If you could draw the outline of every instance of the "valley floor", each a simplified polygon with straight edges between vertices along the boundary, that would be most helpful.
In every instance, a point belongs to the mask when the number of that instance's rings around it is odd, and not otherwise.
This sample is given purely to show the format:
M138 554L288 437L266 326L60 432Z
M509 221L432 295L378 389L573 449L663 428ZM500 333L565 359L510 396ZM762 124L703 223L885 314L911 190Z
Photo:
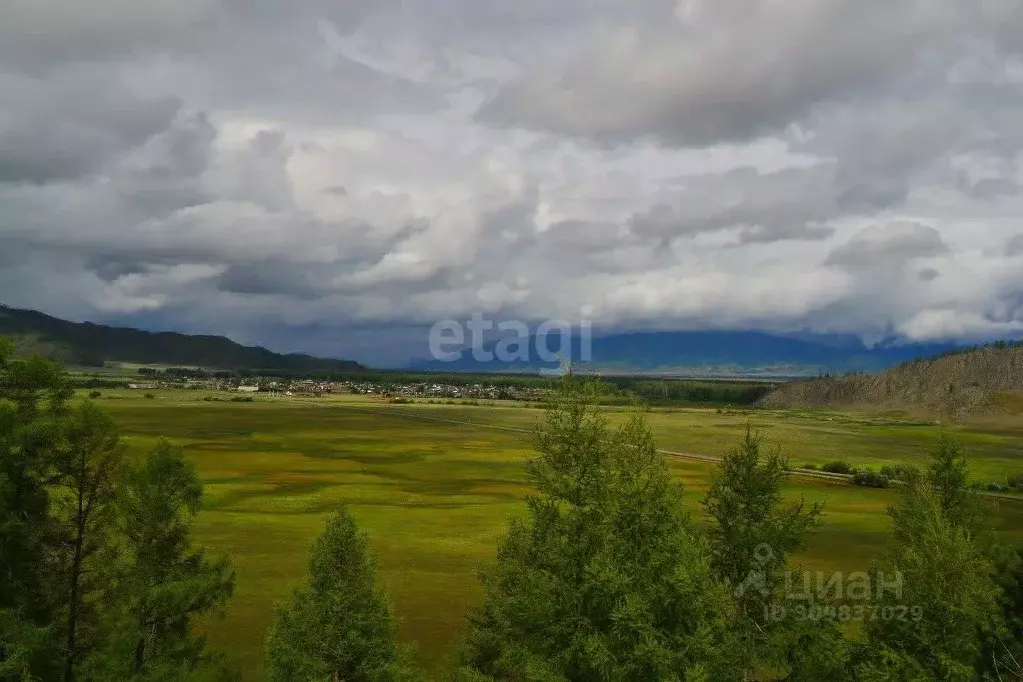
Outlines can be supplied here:
M97 401L114 415L132 452L144 452L162 435L184 448L199 467L207 488L199 540L230 555L238 573L237 591L222 620L209 623L210 638L229 651L249 679L257 679L261 669L262 644L274 603L285 598L304 575L309 546L322 529L322 519L343 501L352 507L380 560L381 578L396 605L402 639L417 642L425 665L436 672L448 666L468 610L480 594L476 573L489 561L510 517L521 513L525 486L523 461L531 455L528 431L541 412L524 406L478 406L435 404L392 405L359 397L308 399L256 397L252 403L205 402L197 391L160 391L150 400L130 391L106 391ZM932 422L850 413L747 411L671 408L652 411L650 419L661 449L720 456L739 441L748 422L763 435L769 447L779 447L795 467L841 459L856 465L922 461L939 427ZM865 569L886 540L887 522L883 512L896 491L856 487L844 482L792 477L786 494L825 502L825 526L799 561L807 570L848 571ZM973 475L980 481L996 481L1023 470L1023 418L1005 419L957 427L969 452ZM669 458L696 515L714 463ZM1023 501L997 501L996 523L1002 531L1023 541Z

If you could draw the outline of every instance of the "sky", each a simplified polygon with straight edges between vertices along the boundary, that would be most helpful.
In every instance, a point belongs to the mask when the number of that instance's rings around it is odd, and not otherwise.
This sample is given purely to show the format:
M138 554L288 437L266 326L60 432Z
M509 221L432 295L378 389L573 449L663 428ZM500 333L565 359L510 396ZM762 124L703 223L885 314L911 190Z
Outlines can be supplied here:
M423 352L427 329L440 319L587 320L598 330L667 329L806 330L912 340L993 338L1023 334L1023 115L1023 2L1016 0L298 0L5 0L0 5L0 302L72 319L227 335L241 342L393 365Z

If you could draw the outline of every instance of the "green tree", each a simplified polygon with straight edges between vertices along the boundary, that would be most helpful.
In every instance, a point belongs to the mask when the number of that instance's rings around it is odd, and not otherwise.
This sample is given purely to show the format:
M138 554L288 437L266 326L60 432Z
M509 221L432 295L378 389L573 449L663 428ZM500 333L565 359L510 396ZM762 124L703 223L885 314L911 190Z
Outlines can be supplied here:
M1020 586L1023 582L1023 551L1010 546L990 528L990 511L982 499L969 484L969 473L965 449L952 433L943 431L930 454L931 459L927 479L943 517L949 524L962 528L971 538L974 544L993 567L993 573L999 593L1000 617L995 617L993 623L983 629L981 650L975 663L975 671L980 675L998 679L1023 678L1023 613L1020 609L1023 599Z
M979 521L976 500L968 485L968 465L964 448L952 432L942 431L939 435L936 443L930 454L931 462L927 471L927 481L934 489L942 512L949 521L956 524L966 524Z
M713 475L711 485L703 500L703 505L712 521L708 534L712 569L717 577L732 588L738 614L737 632L740 642L733 653L749 670L784 669L788 680L829 678L840 679L846 653L843 639L833 621L810 623L796 618L796 604L784 590L790 555L803 549L821 522L821 508L818 504L806 505L804 501L784 504L781 488L787 476L785 460L778 453L762 454L763 442L748 426L744 440L727 454ZM804 614L818 604L811 600L798 602ZM779 619L770 614L788 614Z
M20 359L15 357L13 344L0 337L0 549L0 677L28 675L52 676L58 663L51 638L57 631L52 625L54 603L53 598L52 573L48 570L47 553L55 527L50 511L50 490L58 478L58 462L65 435L65 423L72 390L65 371L60 366L37 357Z
M345 682L383 682L417 679L418 674L411 662L409 652L395 643L395 624L389 601L376 585L376 563L367 550L368 539L358 530L354 517L344 508L327 519L325 531L314 543L310 561L308 583L295 590L290 601L279 608L267 639L268 664L270 679L282 682L302 681Z
M119 557L111 576L116 588L110 593L107 616L111 633L106 647L89 662L92 676L101 679L136 680L182 680L199 671L208 672L220 669L219 658L207 650L204 639L192 633L192 617L212 612L223 605L233 592L235 578L226 557L210 558L192 543L192 523L201 506L203 487L195 467L184 458L180 450L163 441L140 464L127 471L118 501Z
M75 680L77 668L86 654L100 646L103 634L99 631L103 594L107 587L102 570L113 548L117 493L123 462L123 448L113 420L90 401L73 408L69 419L66 449L60 465L61 474L54 496L53 505L59 533L53 552L57 571L63 589L59 592L63 616L63 679L67 682Z
M997 624L999 613L999 592L993 563L978 545L970 529L953 521L946 513L944 496L925 483L905 489L900 501L889 509L893 524L893 534L888 548L872 572L873 602L871 611L883 617L866 620L867 645L859 654L857 677L863 680L915 680L920 679L977 680L976 666L985 643Z
M728 660L730 601L723 585L713 579L706 545L683 506L682 490L657 452L643 413L637 410L625 424L613 429L600 405L603 388L595 381L566 376L535 433L536 457L528 463L529 479L538 493L527 496L527 518L513 521L498 551L497 563L484 574L484 601L471 618L460 674L465 679L532 680L735 680L742 672Z

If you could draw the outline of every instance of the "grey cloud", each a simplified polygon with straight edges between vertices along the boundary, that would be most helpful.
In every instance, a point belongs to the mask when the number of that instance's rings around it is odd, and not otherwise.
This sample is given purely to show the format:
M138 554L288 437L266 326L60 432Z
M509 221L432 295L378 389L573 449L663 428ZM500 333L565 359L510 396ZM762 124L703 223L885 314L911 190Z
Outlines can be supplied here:
M949 253L949 249L938 231L932 227L918 223L902 222L883 226L868 227L860 231L847 242L832 250L825 262L826 265L858 269L898 266L913 258L935 256Z
M745 168L714 176L703 176L690 179L672 205L659 204L646 211L635 214L630 221L630 229L638 236L662 241L732 228L740 228L740 243L749 243L788 240L820 240L833 234L831 228L820 224L836 214L832 167L825 166L800 169L790 169L764 174Z
M695 23L685 27L666 6L661 16L614 29L598 31L568 63L538 67L502 89L480 110L481 119L503 124L528 126L610 141L652 136L685 146L698 146L725 140L749 140L805 118L821 103L841 103L894 86L902 89L912 84L922 53L942 65L955 58L946 54L960 31L990 32L991 27L961 0L873 4L844 0L781 3L720 0L700 4Z
M147 98L136 95L107 75L91 69L74 70L44 79L0 74L0 182L30 182L40 184L52 181L72 180L86 174L98 172L105 164L167 129L175 119L183 103L175 97Z
M990 200L1005 196L1015 195L1019 192L1020 186L1015 180L1006 178L983 178L973 182L965 182L959 187L972 197L979 199Z
M1023 251L1013 220L1020 214L1015 161L1023 145L1022 96L1005 56L1022 46L1023 11L1015 0L900 0L882 5L845 0L707 1L688 28L674 21L674 0L622 0L375 2L194 0L142 10L126 0L13 0L0 23L0 283L5 301L58 314L233 334L242 340L345 354L339 331L362 325L364 356L404 335L409 325L486 309L525 319L575 315L588 303L598 324L797 327L859 333L941 330L936 309L954 320L988 309L996 322L1019 302L1014 258ZM834 235L854 224L880 225L837 245ZM752 145L715 143L773 135ZM906 262L919 256L940 257L940 264ZM475 104L496 94L474 119ZM981 3L997 22L976 15Z
M622 245L619 225L613 223L605 222L591 222L575 220L570 220L557 223L549 227L547 232L542 235L542 239L554 249L567 255L577 252L607 251Z
M238 264L230 267L216 279L216 286L219 290L236 294L271 295L310 300L321 298L326 294L326 287L322 286L322 278L329 277L330 271L324 272L325 268L314 264L295 265L290 263L267 260L262 262Z
M132 0L90 0L86 3L57 0L5 0L0 16L0 64L15 66L26 72L43 73L52 68L76 62L104 61L136 54L140 51L187 45L189 36L193 37L218 17L220 3L216 0L183 0L159 3L139 3Z

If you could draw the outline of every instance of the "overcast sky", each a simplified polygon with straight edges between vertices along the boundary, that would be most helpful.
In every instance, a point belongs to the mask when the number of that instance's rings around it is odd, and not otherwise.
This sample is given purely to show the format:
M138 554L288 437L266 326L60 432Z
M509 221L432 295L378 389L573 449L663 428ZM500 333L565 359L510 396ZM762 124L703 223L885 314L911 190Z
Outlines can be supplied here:
M747 328L857 333L868 340L892 333L906 339L998 337L1023 331L1023 172L1023 1L1003 0L218 0L5 0L0 3L0 302L65 317L230 335L237 340L381 363L399 361L426 343L422 330L438 319L482 313L496 319L588 318L599 328Z

